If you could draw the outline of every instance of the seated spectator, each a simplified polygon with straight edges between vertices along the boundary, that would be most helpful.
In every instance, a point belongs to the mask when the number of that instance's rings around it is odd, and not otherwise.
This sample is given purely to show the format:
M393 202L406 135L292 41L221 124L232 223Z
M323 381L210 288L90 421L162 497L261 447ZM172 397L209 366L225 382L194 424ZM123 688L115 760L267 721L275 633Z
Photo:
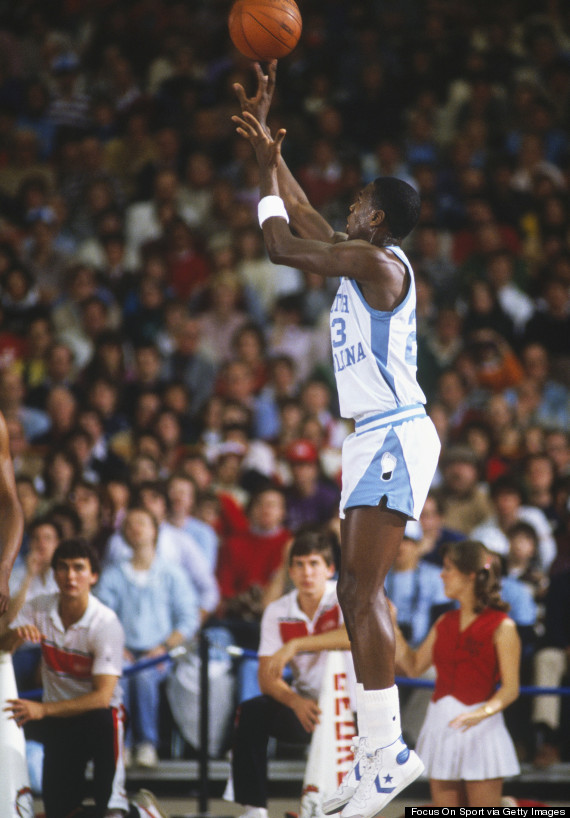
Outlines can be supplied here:
M29 546L29 537L27 533L30 525L37 518L41 500L41 496L35 480L28 475L15 473L16 490L18 498L23 514L24 528L21 547L15 562L15 566L23 563L24 557L27 555Z
M12 623L23 606L38 596L58 592L51 563L53 556L61 538L61 532L57 523L46 517L39 517L27 527L26 533L30 544L25 561L16 564L10 578L10 589L11 597L6 617L2 619L1 629L5 630ZM41 653L37 645L27 641L18 648L13 657L13 662L17 685L20 690L33 689L37 686L39 681L37 671L39 667Z
M29 323L26 332L26 351L23 366L23 376L29 400L31 389L41 383L46 373L46 361L49 350L54 341L53 330L48 313L39 316Z
M477 525L487 519L492 512L492 505L485 490L480 484L479 473L479 463L475 454L468 446L457 444L442 453L441 462L442 480L441 491L444 507L443 521L446 527L455 529L466 535Z
M538 565L543 572L547 573L556 554L556 544L547 518L541 510L523 503L523 491L517 479L508 475L505 475L496 479L490 486L490 497L492 504L492 509L485 519L471 530L470 536L481 541L489 550L501 555L507 555L509 551L508 531L514 523L523 521L533 527L538 537Z
M22 422L16 417L6 418L6 426L9 436L10 454L12 459L15 477L27 477L36 482L43 469L44 461L42 454L36 451L34 446L26 439Z
M248 321L238 328L233 335L232 344L233 354L239 359L245 362L248 366L253 378L253 391L256 396L266 384L269 376L269 364L266 354L266 343L264 330L256 323Z
M113 531L117 531L122 525L128 508L130 504L131 490L131 485L126 477L115 476L110 478L103 486L102 499L102 515L105 525L108 525Z
M236 610L240 617L251 616L255 621L259 621L261 593L283 560L284 550L291 537L291 532L285 525L286 505L282 491L276 487L270 486L261 490L251 498L248 508L246 530L241 528L221 538L217 569L217 575L222 599L221 616Z
M491 254L487 264L486 275L497 297L498 302L502 309L510 318L516 335L521 334L527 322L534 312L535 307L532 300L515 281L515 265L516 257L506 249L501 249Z
M173 525L189 534L198 544L213 570L216 568L219 541L218 537L213 527L203 521L196 516L197 494L197 487L195 481L189 476L179 471L170 476L167 482L167 489L169 509L168 520Z
M340 499L339 486L322 475L318 451L314 444L307 440L298 439L290 444L284 456L291 470L292 479L286 485L285 494L287 514L286 519L289 530L296 532L305 526L320 526L328 523L331 518L338 513L338 506Z
M243 297L241 283L234 270L228 269L217 272L209 281L204 296L206 304L206 309L198 314L201 334L201 351L218 366L234 356L233 338L241 327L245 325L248 319L247 313L244 309Z
M540 509L551 523L554 529L558 522L558 516L555 509L553 492L556 473L554 463L545 452L535 452L527 455L524 459L522 465L522 477L527 504Z
M295 361L295 372L298 383L304 381L312 372L317 364L324 360L323 352L326 348L325 343L314 328L303 326L302 297L300 292L287 295L280 296L275 303L270 326L267 336L269 353L272 357L276 355L287 355Z
M569 376L569 354L566 340L570 334L570 315L568 311L569 298L567 283L562 279L550 276L542 285L541 299L538 308L525 326L523 337L523 344L540 343L546 350L549 357L553 377L561 380L564 385L568 387L570 383Z
M158 528L157 553L164 560L181 568L197 599L202 619L212 614L219 602L219 592L214 574L200 548L191 536L167 521L168 501L164 484L159 481L143 481L136 487L135 500L153 516ZM104 565L121 562L130 557L129 545L122 532L115 532L109 539L104 558Z
M155 339L164 329L164 310L166 302L166 294L162 284L147 275L143 275L136 285L136 293L123 308L123 319L122 324L126 337L132 340L133 345L141 345L153 343Z
M516 387L524 379L524 372L519 360L506 340L493 329L480 329L470 333L467 339L468 347L474 363L477 382L480 387L496 393L501 392L510 387Z
M45 411L48 396L51 390L56 386L66 387L74 391L75 387L74 354L70 346L62 341L54 341L46 351L45 364L43 376L35 385L30 387L27 401L29 405Z
M45 513L57 504L67 502L73 487L81 477L81 469L76 457L70 451L54 449L49 451L46 456L42 480L44 488L40 512Z
M125 631L125 661L129 663L158 656L190 639L199 628L198 598L180 567L161 557L157 550L158 528L153 515L143 508L131 508L127 514L123 528L125 540L131 552L129 559L103 569L95 591L98 598L115 612ZM126 759L144 767L154 767L158 762L160 684L168 672L168 663L153 666L122 680L124 703L130 718L125 740Z
M287 742L308 745L319 717L318 699L326 660L326 651L332 649L348 650L350 645L336 596L336 583L331 581L334 571L334 560L331 546L325 534L305 533L296 537L289 554L289 573L295 589L269 605L263 614L259 647L259 684L262 695L241 703L235 729L232 758L232 777L236 801L246 807L242 815L254 818L267 818L267 745L270 735ZM284 667L290 663L293 674L292 685L282 678ZM353 663L347 657L347 674ZM325 631L325 618L330 623ZM307 581L308 572L313 579Z
M420 552L422 531L420 524L414 521L407 522L403 540L393 565L387 575L385 586L386 594L395 606L397 613L397 621L408 642L413 646L417 646L423 642L432 624L432 607L439 605L444 605L449 601L444 592L439 567L423 560Z
M428 492L419 520L420 528L419 553L421 560L442 567L441 546L447 542L455 542L466 539L466 535L458 530L445 526L443 521L445 505L441 493L433 489Z
M301 405L306 415L316 417L322 425L326 431L326 443L337 448L341 448L343 442L350 430L346 421L338 417L338 409L335 405L331 386L322 379L314 377L305 381L301 387L300 396Z
M184 384L191 398L190 411L191 415L196 415L210 396L215 377L215 366L199 351L200 341L200 328L199 321L195 318L187 316L178 331L175 341L175 350L167 356L163 366L162 375L166 380L176 379Z
M513 319L505 312L491 283L486 279L475 279L470 285L468 294L467 309L463 321L464 338L468 339L482 330L491 331L509 344L513 343L515 335Z
M230 495L242 509L246 507L250 496L248 491L242 484L243 471L242 466L248 448L243 442L236 440L226 440L219 443L215 448L213 452L212 468L213 476L211 487L216 494Z
M47 431L33 438L33 444L38 447L53 448L62 446L75 426L79 404L78 400L73 391L68 387L61 385L50 388L46 400L46 412L51 425Z
M166 474L170 474L177 469L179 463L185 449L183 438L183 429L182 420L175 411L162 405L154 421L152 429L161 447L161 454L160 458L162 469Z
M76 814L81 811L86 788L86 769L89 761L93 762L93 794L96 817L119 815L128 818L160 818L160 811L151 793L138 793L130 804L125 793L123 747L124 720L119 680L124 640L123 630L115 614L99 602L90 592L100 574L96 556L81 540L67 540L59 545L53 557L53 570L58 589L56 593L37 597L25 605L0 641L1 650L13 650L28 636L43 646L42 663L43 698L41 702L22 699L9 700L7 710L19 726L37 721L45 751L41 790L47 818ZM62 663L69 667L66 674L60 672Z
M114 530L103 521L103 512L100 486L84 479L76 483L70 496L70 503L77 513L80 521L80 536L94 548L100 559L104 556L108 540Z
M544 448L546 453L550 458L554 465L557 478L563 478L570 475L570 433L562 429L550 429L546 428L544 435Z
M118 410L119 389L116 382L109 381L105 378L99 377L92 384L88 392L86 404L81 405L77 417L77 425L92 437L91 466L100 479L106 479L110 476L126 470L126 465L123 459L118 457L110 448L109 441L112 436L128 428L129 422L123 413Z
M140 395L149 391L161 392L167 382L161 374L162 360L161 354L155 343L147 341L134 345L133 364L133 369L127 382L123 385L122 398L122 409L128 417L132 417L138 399Z
M15 263L3 276L0 300L3 316L3 328L16 335L25 336L27 328L30 322L39 316L45 314L45 307L41 304L39 291L29 270L22 264Z
M514 577L526 586L535 601L540 602L544 599L549 583L548 575L540 569L538 553L539 547L539 539L535 528L527 522L520 521L513 524L507 531L509 549L505 559L506 564L505 569L506 577Z

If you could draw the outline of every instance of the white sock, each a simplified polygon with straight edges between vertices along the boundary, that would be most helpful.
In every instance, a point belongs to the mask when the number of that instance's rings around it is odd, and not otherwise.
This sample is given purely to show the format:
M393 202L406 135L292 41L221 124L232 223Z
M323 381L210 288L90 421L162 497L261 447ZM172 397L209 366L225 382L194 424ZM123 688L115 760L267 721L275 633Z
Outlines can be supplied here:
M362 695L363 710L365 717L365 725L368 737L368 742L371 748L387 747L399 738L401 734L401 727L398 688L394 685L388 689L368 690L363 690Z

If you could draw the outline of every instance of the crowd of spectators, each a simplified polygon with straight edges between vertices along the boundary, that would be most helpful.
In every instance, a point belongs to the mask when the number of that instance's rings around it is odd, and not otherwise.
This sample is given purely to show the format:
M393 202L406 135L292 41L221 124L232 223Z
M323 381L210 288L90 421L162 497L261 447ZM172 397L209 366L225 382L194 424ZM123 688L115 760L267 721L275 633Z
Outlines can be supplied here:
M110 573L102 588L135 581L116 567L141 537L130 509L149 510L157 526L156 553L184 573L196 606L181 629L186 637L205 622L235 619L237 639L255 648L250 629L274 587L290 536L302 526L337 526L341 444L351 425L339 418L327 332L335 283L268 262L257 222L258 172L248 145L234 131L235 81L253 89L252 64L233 49L226 31L226 0L117 0L25 2L4 5L0 13L0 408L5 413L26 528L16 581L41 589L48 581L37 521L60 536L81 534L94 543ZM475 533L504 561L504 571L530 593L519 623L527 632L527 682L533 679L534 657L546 649L568 656L568 626L553 618L550 587L555 586L557 611L570 592L570 7L562 0L550 0L539 14L528 0L467 4L458 0L299 1L305 28L295 52L280 63L270 126L286 128L285 157L312 202L342 232L349 206L362 185L378 175L397 175L417 187L422 197L421 221L405 245L417 278L418 376L442 443L442 459L414 544L422 561L437 563L437 543ZM549 724L539 721L540 748L521 738L520 751L552 761L561 751L560 711ZM133 636L132 656L156 650L177 626L171 622L152 644ZM398 570L411 571L419 556L411 551Z

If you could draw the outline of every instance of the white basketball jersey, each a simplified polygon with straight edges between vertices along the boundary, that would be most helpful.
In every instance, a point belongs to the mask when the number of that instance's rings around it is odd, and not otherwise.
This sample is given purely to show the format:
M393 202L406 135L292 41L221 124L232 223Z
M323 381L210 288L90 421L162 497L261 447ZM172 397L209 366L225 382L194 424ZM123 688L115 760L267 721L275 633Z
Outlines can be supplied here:
M385 248L394 253L406 266L410 274L410 286L404 301L392 311L379 311L370 307L365 300L358 283L354 279L342 278L330 312L330 323L333 361L342 418L355 418L367 413L389 411L412 404L425 403L426 398L417 381L416 294L413 272L405 253L397 246Z

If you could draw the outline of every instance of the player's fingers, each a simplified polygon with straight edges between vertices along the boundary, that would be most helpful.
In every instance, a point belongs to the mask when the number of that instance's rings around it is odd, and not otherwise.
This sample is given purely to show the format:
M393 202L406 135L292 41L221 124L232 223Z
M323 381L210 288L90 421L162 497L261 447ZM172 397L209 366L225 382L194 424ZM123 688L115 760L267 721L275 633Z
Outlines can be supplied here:
M236 123L237 127L236 128L237 132L244 136L248 138L254 133L249 125L245 121L238 117L232 117L232 120Z
M245 103L246 97L245 92L243 88L238 82L233 85L234 92L235 92L241 107L243 107Z
M256 62L254 66L258 81L259 84L267 84L268 77L264 73L260 63Z

